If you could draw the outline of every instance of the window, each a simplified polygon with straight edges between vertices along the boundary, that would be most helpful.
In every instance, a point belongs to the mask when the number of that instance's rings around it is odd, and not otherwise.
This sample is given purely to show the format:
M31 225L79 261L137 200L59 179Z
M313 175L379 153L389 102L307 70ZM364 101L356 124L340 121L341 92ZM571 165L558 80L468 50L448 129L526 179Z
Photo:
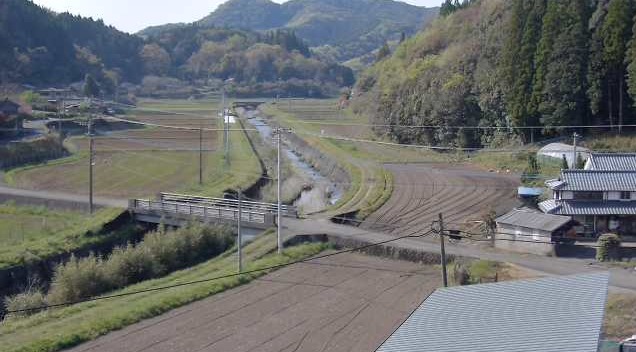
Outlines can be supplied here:
M574 198L572 199L579 200L602 200L603 198L603 192L574 192Z
M620 195L620 199L623 200L630 200L631 198L631 192L627 191L622 191Z

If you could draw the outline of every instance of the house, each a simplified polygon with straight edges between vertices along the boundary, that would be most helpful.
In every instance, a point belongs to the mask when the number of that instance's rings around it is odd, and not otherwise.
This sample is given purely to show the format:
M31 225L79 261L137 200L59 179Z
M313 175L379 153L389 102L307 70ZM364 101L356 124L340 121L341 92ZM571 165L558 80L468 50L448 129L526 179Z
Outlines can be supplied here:
M576 150L577 158L574 157L574 146L562 143L550 143L540 149L537 153L537 159L544 162L561 163L564 155L566 159L569 167L571 168L576 165L576 160L580 158L585 161L589 155L589 149L577 146Z
M574 228L578 223L570 217L557 215L545 214L533 209L525 208L513 209L508 213L497 218L496 221L497 227L495 235L495 247L519 252L540 254L541 255L553 254L556 244L566 242L577 235Z
M636 171L636 153L591 153L585 165L584 170L624 171Z
M551 189L553 194L553 198L540 203L539 207L544 213L558 215L569 216L583 225L577 229L577 233L592 237L597 234L610 231L630 235L636 233L636 171L588 170L562 170L560 178L546 181L547 187Z
M6 98L0 102L0 136L7 135L15 136L20 133L23 128L23 121L20 115L20 105L12 101Z
M609 273L594 273L581 275L552 277L529 280L492 283L439 289L429 296L376 351L381 352L428 351L445 352L467 351L476 352L510 351L519 352L559 352L563 351L592 352L598 351L608 289Z

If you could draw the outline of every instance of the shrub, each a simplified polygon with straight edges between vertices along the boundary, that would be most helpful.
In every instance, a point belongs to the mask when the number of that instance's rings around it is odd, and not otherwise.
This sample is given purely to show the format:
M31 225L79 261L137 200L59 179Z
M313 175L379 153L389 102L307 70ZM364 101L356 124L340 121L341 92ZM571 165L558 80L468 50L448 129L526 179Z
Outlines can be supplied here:
M615 234L604 234L598 237L597 246L596 259L600 262L611 261L620 259L620 253L621 241L619 236Z
M77 258L73 255L67 263L58 265L55 271L50 290L47 298L49 302L53 304L62 303L69 301L75 301L95 295L113 288L113 286L107 278L103 269L104 265L102 259L92 254L84 258Z
M53 304L79 300L101 294L108 291L153 278L159 277L173 271L195 264L213 257L225 251L234 244L234 237L231 230L225 226L206 227L199 225L189 225L178 230L164 233L160 232L147 233L143 241L136 245L130 244L124 247L116 247L107 259L103 259L92 254L85 258L79 259L73 256L67 263L58 265L46 300Z

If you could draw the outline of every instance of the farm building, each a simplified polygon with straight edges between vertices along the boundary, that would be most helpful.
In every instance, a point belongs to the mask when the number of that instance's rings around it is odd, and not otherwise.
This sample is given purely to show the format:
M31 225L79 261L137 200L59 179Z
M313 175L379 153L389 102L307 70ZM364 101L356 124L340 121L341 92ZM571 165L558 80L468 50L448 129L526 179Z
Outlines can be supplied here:
M589 149L577 146L576 151L577 156L575 159L574 152L574 146L562 143L552 143L547 145L540 149L537 153L537 159L544 162L552 162L556 163L561 162L564 155L566 159L569 167L572 168L576 165L576 160L580 157L583 161L587 160L589 153Z
M22 118L19 113L20 109L20 105L7 98L0 102L0 135L10 135L12 136L18 134L23 127L23 123Z
M574 226L578 223L569 217L542 213L532 209L525 208L513 209L513 210L506 214L501 216L496 219L497 228L495 236L495 245L496 247L519 252L540 254L543 255L554 253L554 246L558 243L576 236Z
M378 352L432 351L441 352L469 351L474 352L510 351L521 352L558 352L563 351L594 352L598 350L608 288L609 272L579 275L543 278L531 280L503 282L438 289L422 303L404 323L378 348Z
M569 216L581 224L577 229L577 233L589 237L594 237L598 234L608 232L614 232L624 235L632 235L636 233L636 171L579 170L562 170L560 178L546 181L546 185L552 190L553 198L539 204L539 209L548 214Z

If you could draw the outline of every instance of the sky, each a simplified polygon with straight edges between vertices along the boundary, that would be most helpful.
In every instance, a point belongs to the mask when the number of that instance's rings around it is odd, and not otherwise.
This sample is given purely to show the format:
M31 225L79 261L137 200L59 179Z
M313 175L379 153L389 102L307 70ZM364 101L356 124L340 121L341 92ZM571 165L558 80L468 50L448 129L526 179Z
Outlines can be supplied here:
M34 0L35 3L57 12L67 12L97 19L103 19L106 24L111 25L125 32L134 33L149 26L181 22L192 22L206 16L226 0L187 0L178 2L174 0ZM444 1L440 0L402 0L413 5L431 7L438 6ZM283 0L273 0L279 3L286 2Z

